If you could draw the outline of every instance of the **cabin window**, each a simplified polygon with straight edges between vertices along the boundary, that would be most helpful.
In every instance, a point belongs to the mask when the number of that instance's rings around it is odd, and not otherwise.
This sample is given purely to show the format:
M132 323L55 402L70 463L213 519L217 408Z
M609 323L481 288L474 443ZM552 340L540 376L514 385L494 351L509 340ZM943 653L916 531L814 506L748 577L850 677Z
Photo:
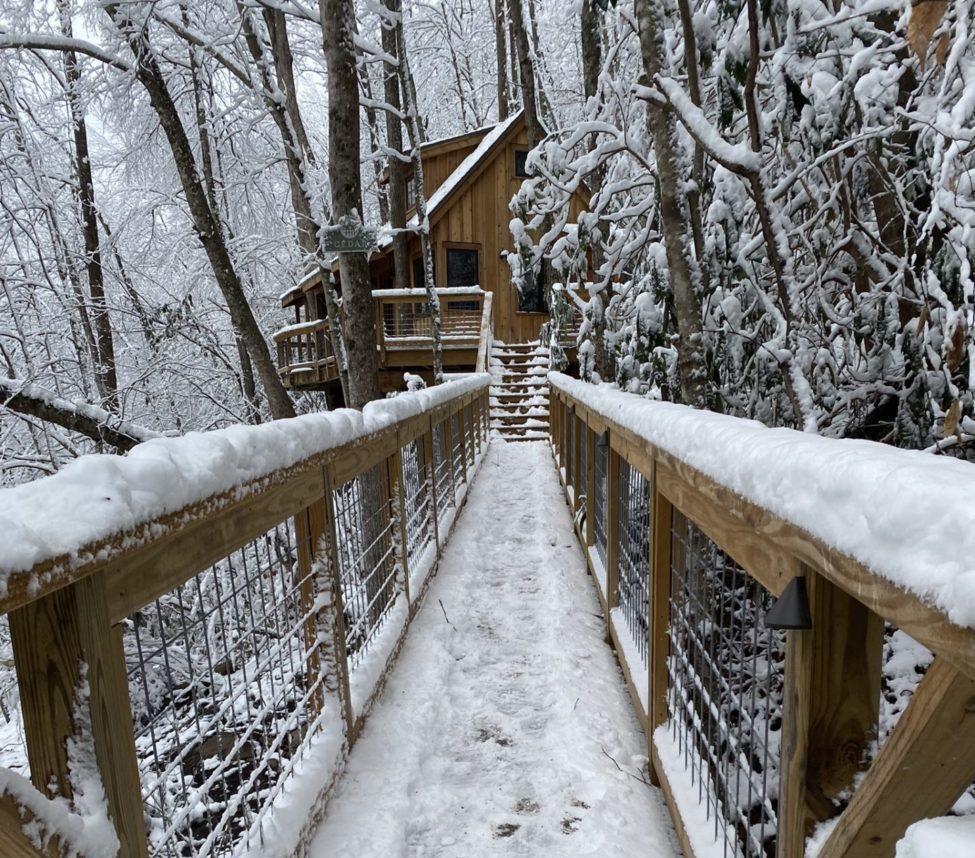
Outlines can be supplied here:
M424 266L422 256L415 256L412 261L413 287L420 289L425 289L426 285L424 273Z
M514 156L515 174L516 177L526 178L530 175L527 168L527 158L530 150L519 150L515 150Z
M316 293L315 298L316 301L317 319L324 320L328 318L327 307L323 293Z
M446 248L447 287L466 287L479 285L478 250L470 248ZM476 311L481 307L478 300L464 301L451 300L450 305L451 309L466 311Z
M446 248L447 287L463 287L479 285L478 255L477 249L455 248Z
M545 289L544 276L542 271L533 269L526 272L522 289L519 295L519 312L546 313L545 299L544 295Z
M406 207L407 211L416 207L416 198L413 174L410 174L405 180Z

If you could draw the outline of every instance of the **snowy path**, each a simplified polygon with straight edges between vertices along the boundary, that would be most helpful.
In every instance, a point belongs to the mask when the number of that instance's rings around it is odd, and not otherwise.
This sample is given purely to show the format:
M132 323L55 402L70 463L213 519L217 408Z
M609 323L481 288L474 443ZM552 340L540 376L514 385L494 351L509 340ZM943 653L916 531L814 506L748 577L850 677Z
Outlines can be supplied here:
M637 779L645 777L645 744L612 653L604 641L604 627L548 448L541 442L510 444L493 441L429 592L383 694L354 750L310 852L314 858L475 858L514 855L554 858L585 855L667 857L679 855L660 793Z

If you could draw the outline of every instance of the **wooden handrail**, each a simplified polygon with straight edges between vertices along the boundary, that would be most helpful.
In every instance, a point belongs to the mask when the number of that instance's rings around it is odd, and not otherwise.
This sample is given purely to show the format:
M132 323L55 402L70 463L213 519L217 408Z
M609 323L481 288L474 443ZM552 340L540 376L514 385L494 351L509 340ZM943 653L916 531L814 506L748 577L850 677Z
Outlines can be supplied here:
M479 373L487 372L492 346L492 335L493 327L492 316L493 292L487 292L483 298L482 314L475 371Z
M771 594L779 595L793 577L804 576L813 619L811 630L786 632L781 761L778 776L778 858L802 858L811 823L827 819L840 792L851 789L861 750L867 749L877 717L884 621L891 623L936 653L935 661L889 739L884 743L820 853L820 858L891 858L895 843L909 824L921 818L944 814L975 778L975 629L957 625L942 611L791 521L773 513L657 445L638 428L652 418L654 404L647 403L646 417L621 419L623 393L602 400L572 395L573 382L553 374L550 401L552 445L570 503L586 507L578 533L584 548L594 545L595 491L590 457L587 474L580 474L579 459L596 455L596 438L608 453L610 486L602 502L608 509L610 539L622 490L612 488L613 457L639 472L648 484L650 527L646 588L647 652L645 690L633 686L640 675L617 640L617 651L641 720L646 724L654 777L663 787L686 856L695 855L682 820L681 809L652 735L668 718L672 515L686 518ZM614 642L617 635L610 618L617 560L608 550L607 569L595 569L592 551L587 551L594 578L607 582L603 607ZM642 710L641 697L649 700L649 711ZM919 783L937 784L937 788L916 788Z
M448 457L451 444L466 462L468 443L480 450L487 441L487 376L463 379L366 408L360 420L345 414L315 416L258 427L237 427L212 450L234 442L239 454L270 439L267 433L294 433L288 448L302 451L302 458L287 466L262 472L258 464L248 478L216 488L209 465L196 462L211 494L161 514L141 513L147 520L105 536L73 546L58 555L41 558L30 570L7 569L8 590L0 599L0 612L9 614L32 780L43 802L48 789L70 801L74 784L69 746L81 734L89 767L97 767L124 857L148 854L122 626L132 616L218 562L293 520L298 564L294 573L302 586L288 598L300 599L299 623L287 633L303 641L311 660L299 665L298 704L310 707L309 724L332 710L333 701L324 702L327 688L343 700L345 748L354 741L383 680L377 679L370 696L353 707L349 679L349 656L342 627L345 595L338 583L339 541L345 537L334 516L333 497L374 499L381 506L404 491L403 449L415 450L412 492L431 493L435 428L446 433ZM412 593L406 559L411 531L401 522L389 532L401 534L397 600L405 594L408 611L382 675L394 658L431 573L424 570ZM19 807L0 799L0 854L26 858L46 858L55 852L25 851ZM105 456L89 464L131 480L146 463L125 470L121 457ZM434 567L453 519L429 522L436 551L423 562ZM456 475L451 470L453 505L460 507L471 475L466 468ZM179 454L182 438L157 442L170 448L157 461L171 461ZM335 671L335 677L316 679L308 670ZM180 485L181 496L199 495L191 485ZM33 825L46 839L45 822L38 816ZM332 781L312 787L326 796ZM195 470L168 483L192 481ZM430 500L427 515L437 515L436 501ZM301 688L310 684L309 697L301 703ZM52 492L59 485L57 476L48 479ZM479 460L471 448L470 469ZM291 573L281 569L283 587ZM56 513L47 526L58 528ZM243 614L242 623L257 619Z

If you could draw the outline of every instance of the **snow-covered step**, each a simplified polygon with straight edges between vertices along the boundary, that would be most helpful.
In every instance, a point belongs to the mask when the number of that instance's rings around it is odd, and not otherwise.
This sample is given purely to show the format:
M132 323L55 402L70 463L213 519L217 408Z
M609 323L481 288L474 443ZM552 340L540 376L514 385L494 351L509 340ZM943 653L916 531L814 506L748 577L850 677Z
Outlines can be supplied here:
M489 393L491 430L493 435L510 440L542 440L548 438L549 420L549 389L547 379L550 364L547 351L537 343L507 344L498 343L492 351L490 366L492 381Z

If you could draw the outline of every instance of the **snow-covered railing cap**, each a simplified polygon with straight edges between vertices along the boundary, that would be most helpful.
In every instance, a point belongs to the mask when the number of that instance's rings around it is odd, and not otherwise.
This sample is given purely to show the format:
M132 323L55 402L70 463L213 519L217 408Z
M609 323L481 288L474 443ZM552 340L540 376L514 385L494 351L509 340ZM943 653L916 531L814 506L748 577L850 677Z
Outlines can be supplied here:
M934 650L946 644L952 662L975 676L975 514L971 503L975 493L975 468L967 463L918 451L908 451L869 441L832 439L788 429L770 429L760 423L671 403L648 400L609 386L594 386L555 372L548 376L555 391L597 418L601 425L624 435L671 471L699 480L711 494L750 507L753 520L746 525L761 531L759 536L821 571L876 612L897 624Z
M182 437L152 439L136 446L126 455L90 455L79 458L54 475L21 486L0 490L0 533L5 534L0 550L0 614L84 575L86 567L105 562L111 555L135 550L164 530L178 528L192 517L266 489L359 446L378 434L395 434L398 427L419 416L436 412L451 402L478 394L490 384L488 374L473 374L437 386L370 403L361 412L347 409L306 415L255 426L240 425L205 433L190 433Z

